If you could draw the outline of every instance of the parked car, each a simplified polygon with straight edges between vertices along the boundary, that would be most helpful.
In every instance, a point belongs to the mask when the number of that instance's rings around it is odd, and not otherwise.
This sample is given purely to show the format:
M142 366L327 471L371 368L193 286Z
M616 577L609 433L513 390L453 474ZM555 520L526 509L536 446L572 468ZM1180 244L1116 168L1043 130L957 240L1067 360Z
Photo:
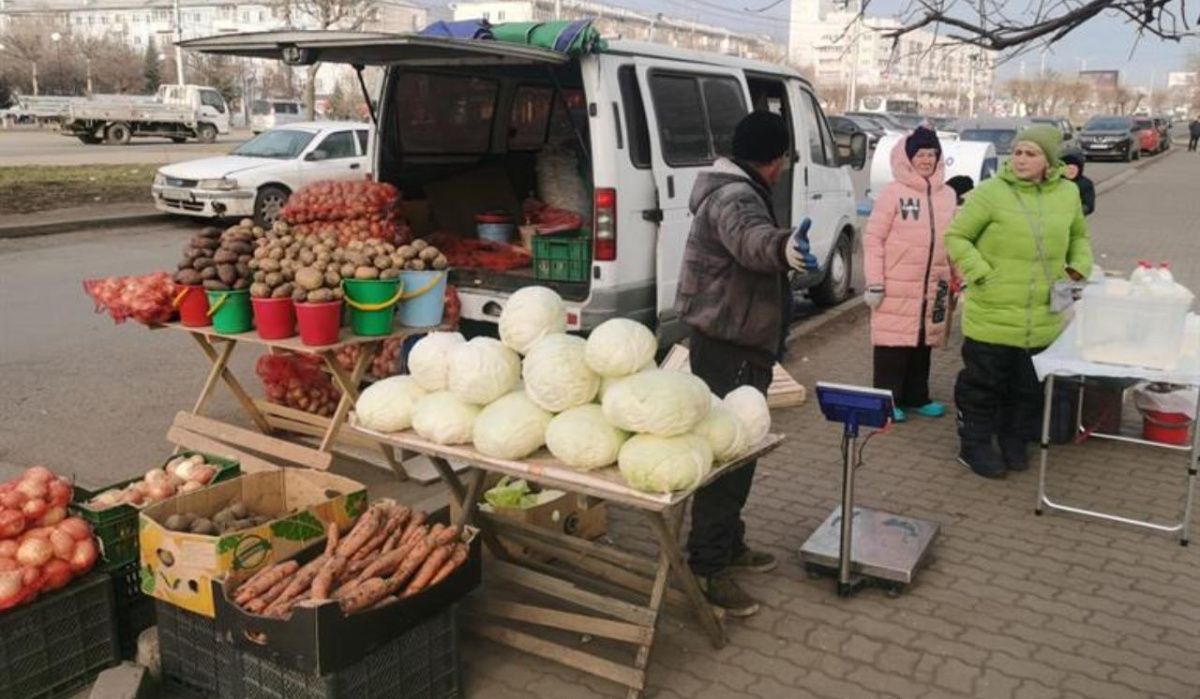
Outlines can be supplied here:
M891 115L885 113L867 112L848 112L842 116L857 118L865 118L870 119L884 127L885 130L897 133L905 133L909 131L904 125L899 122Z
M1062 134L1063 140L1062 148L1064 151L1071 150L1076 150L1079 146L1075 128L1068 118L1060 116L1033 116L1028 119L1035 124L1045 124L1053 126L1059 129Z
M1153 119L1146 116L1140 116L1133 119L1134 129L1137 133L1139 140L1141 150L1143 153L1154 154L1159 153L1162 149L1162 137L1160 132Z
M301 122L307 120L303 103L298 100L270 99L260 99L254 101L251 108L250 128L254 134L288 124Z
M954 124L950 130L959 132L959 140L989 142L995 147L996 154L1002 157L1011 155L1014 141L1017 134L1034 123L1025 118L990 118L981 118L961 119Z
M884 133L882 128L873 126L868 130L851 118L842 116L829 116L828 120L840 157L849 157L853 134L862 133L868 138L868 149L873 150Z
M1081 129L1079 136L1080 145L1086 157L1090 159L1103 157L1123 159L1127 162L1140 158L1141 153L1140 136L1135 129L1133 117L1124 116L1094 116Z
M159 168L151 189L156 208L161 211L208 218L251 217L260 225L267 226L273 223L290 194L304 185L323 180L353 180L368 177L372 171L369 149L373 128L367 124L348 122L302 122L266 131L234 149L229 155L175 163Z
M287 32L225 35L182 42L187 49L217 54L282 58L296 64L314 61L384 66L375 149L375 176L400 188L416 235L438 232L474 237L476 213L500 209L516 215L521 209L517 196L537 189L538 163L566 149L586 168L578 182L591 196L583 213L592 232L588 261L579 274L537 279L527 268L507 271L458 267L450 277L459 290L463 320L471 332L492 332L512 292L535 283L554 288L565 301L570 331L587 331L614 317L633 318L655 329L663 345L681 338L686 330L674 310L685 244L692 223L689 201L696 178L731 152L734 127L755 104L788 117L796 147L792 165L773 189L777 224L792 227L808 216L814 223L808 237L822 271L798 277L796 284L823 306L849 299L857 217L853 183L846 163L860 169L866 160L866 137L854 137L851 160L841 158L811 82L786 65L616 39L597 51L576 55L513 42L448 39L418 35Z

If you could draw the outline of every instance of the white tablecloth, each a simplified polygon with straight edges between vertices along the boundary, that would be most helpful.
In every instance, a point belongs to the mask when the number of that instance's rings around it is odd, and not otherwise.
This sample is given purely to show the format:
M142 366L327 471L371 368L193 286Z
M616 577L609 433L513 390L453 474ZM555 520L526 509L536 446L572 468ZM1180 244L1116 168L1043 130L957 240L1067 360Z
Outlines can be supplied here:
M1083 360L1076 338L1078 331L1078 321L1073 319L1057 340L1043 352L1033 357L1033 363L1040 381L1050 375L1125 378L1184 385L1200 386L1200 348L1194 347L1185 348L1185 355L1175 369L1169 371L1132 366L1105 364ZM1193 342L1200 324L1200 318L1195 314L1188 314L1185 336L1187 342Z

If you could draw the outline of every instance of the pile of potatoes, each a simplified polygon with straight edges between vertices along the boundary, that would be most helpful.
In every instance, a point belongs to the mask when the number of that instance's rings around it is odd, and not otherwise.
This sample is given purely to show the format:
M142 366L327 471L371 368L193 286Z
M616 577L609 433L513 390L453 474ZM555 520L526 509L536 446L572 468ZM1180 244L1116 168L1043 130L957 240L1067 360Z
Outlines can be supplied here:
M259 526L270 521L274 518L263 515L255 515L244 503L236 502L219 511L210 518L197 515L193 513L184 513L172 515L165 520L164 525L168 530L214 536Z
M296 233L284 222L277 222L259 241L248 266L253 272L253 282L250 286L250 295L260 298L290 298L299 303L316 303L340 300L345 296L341 286L342 279L388 279L397 277L401 270L446 269L449 260L436 248L420 240L408 245L397 246L385 241L352 241L344 248L338 246L336 234L331 232L313 233Z
M201 285L207 290L222 291L246 289L250 284L252 272L250 264L257 236L264 232L249 219L244 220L223 232L216 228L208 227L203 229L189 240L173 280L180 284Z

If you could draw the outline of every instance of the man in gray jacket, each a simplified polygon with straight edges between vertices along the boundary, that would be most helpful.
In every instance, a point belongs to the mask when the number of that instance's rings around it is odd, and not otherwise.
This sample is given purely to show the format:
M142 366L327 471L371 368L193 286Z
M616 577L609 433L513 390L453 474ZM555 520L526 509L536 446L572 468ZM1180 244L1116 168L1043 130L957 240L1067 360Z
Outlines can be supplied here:
M809 273L817 271L817 260L810 254L807 233L811 222L806 218L795 232L779 227L773 213L770 190L790 164L790 133L785 119L769 112L752 112L735 129L732 160L721 158L697 179L689 203L694 219L684 254L675 310L690 329L690 368L721 398L738 386L751 385L765 394L786 336L792 298L786 272ZM731 577L735 570L766 572L778 565L773 555L748 548L741 513L749 493L756 466L752 462L698 490L693 500L691 531L688 538L689 563L711 602L737 617L755 614L759 606Z

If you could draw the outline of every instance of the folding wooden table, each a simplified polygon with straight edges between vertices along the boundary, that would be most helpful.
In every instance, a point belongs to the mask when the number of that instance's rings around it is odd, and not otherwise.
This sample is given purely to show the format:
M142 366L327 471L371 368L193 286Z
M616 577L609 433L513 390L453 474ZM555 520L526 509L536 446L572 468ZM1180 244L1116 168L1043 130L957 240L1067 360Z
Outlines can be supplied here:
M615 466L584 473L566 467L543 450L523 461L490 458L467 446L440 446L410 432L387 434L352 425L352 430L392 447L429 456L459 507L456 523L478 525L493 559L485 567L487 578L555 599L555 607L494 598L493 590L468 605L469 629L481 636L547 660L557 662L626 686L629 698L639 697L646 687L646 674L659 615L664 603L694 614L715 649L723 647L726 641L720 611L709 604L684 559L679 540L685 506L698 488L776 449L784 438L772 433L738 460L717 466L695 487L667 494L644 493L628 486ZM522 478L541 486L594 497L638 512L658 543L659 552L656 562L619 549L478 511L478 504L487 472ZM520 622L544 632L566 631L634 646L633 661L623 663L513 627ZM538 555L520 555L500 544L499 535ZM466 485L450 466L449 460L469 465ZM677 588L667 584L673 572Z

